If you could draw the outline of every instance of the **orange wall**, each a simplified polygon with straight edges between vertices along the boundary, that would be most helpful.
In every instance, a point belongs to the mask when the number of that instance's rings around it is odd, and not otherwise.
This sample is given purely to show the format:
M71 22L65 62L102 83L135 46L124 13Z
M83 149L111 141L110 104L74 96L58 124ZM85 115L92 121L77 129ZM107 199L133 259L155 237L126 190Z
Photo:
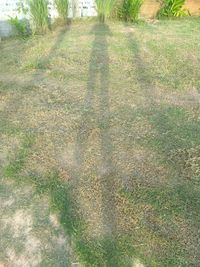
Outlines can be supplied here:
M141 9L141 14L143 17L147 17L150 18L155 17L156 14L159 9L160 6L159 1L153 0L144 0L144 2ZM200 15L200 0L186 0L186 2L185 6L189 11L191 15Z

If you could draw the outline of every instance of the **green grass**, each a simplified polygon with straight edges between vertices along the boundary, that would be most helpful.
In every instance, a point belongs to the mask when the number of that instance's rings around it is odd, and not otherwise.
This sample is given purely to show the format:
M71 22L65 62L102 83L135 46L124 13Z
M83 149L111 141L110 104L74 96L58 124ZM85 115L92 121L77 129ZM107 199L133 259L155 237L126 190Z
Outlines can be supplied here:
M65 21L67 20L68 14L68 7L69 5L68 0L55 0L54 2L57 10L61 19L63 19Z
M115 0L95 0L96 2L97 11L100 22L105 22L105 19L110 16L111 13L115 2Z
M200 140L200 96L199 69L200 38L198 33L200 24L199 18L186 18L178 20L161 21L154 24L140 23L135 25L119 23L97 24L91 20L72 24L44 36L35 36L26 40L7 39L1 43L0 58L0 177L1 181L0 186L0 265L8 262L29 266L30 262L35 262L35 266L68 266L77 261L85 267L102 266L114 267L151 266L175 267L173 266L199 266L198 253L199 249L197 236L199 216ZM29 242L33 242L35 246L30 247Z
M28 3L32 20L33 26L34 26L33 31L35 33L43 33L47 31L49 27L49 22L48 5L48 1L44 0L29 0Z

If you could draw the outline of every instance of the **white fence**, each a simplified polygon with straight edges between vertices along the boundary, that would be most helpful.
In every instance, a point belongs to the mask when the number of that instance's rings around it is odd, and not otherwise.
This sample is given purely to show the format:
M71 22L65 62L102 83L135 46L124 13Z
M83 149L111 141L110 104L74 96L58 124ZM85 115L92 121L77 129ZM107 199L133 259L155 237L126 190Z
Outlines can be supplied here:
M18 5L20 1L21 0L0 0L0 37L7 36L12 32L12 28L9 24L8 21L9 17L13 17L18 16L19 19L25 18L29 19L29 13L25 16L23 13L19 13L18 10ZM77 3L75 4L79 3L77 7L75 7L76 11L76 16L79 17L92 16L96 16L95 0L70 0L69 5L69 17L73 17L74 4ZM49 14L51 18L54 18L58 16L57 12L54 5L54 0L49 0L49 6L48 4L49 10ZM21 2L26 3L26 0L24 0Z

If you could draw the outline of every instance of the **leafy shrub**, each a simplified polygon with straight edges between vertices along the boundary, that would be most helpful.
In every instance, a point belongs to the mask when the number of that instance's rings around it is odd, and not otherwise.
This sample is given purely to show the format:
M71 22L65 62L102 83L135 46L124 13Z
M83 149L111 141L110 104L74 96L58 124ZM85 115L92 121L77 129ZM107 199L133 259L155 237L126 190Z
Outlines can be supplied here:
M127 21L134 21L138 19L141 7L143 3L143 0L124 0L122 5L122 9L121 14L122 18Z
M49 27L48 9L48 1L46 0L29 0L29 4L30 12L33 22L34 26L34 32L41 33L43 33L47 31Z
M104 22L106 18L110 16L112 10L115 2L115 0L96 0L96 3L97 11L100 22Z
M17 34L18 35L24 38L25 36L26 38L29 34L27 22L24 20L19 20L17 16L16 17L12 18L14 17L10 17L9 21L10 25L12 25Z
M69 4L68 0L55 0L55 3L54 1L57 10L59 14L60 18L64 19L62 20L67 20L68 14L68 10Z
M184 3L185 5L185 0L161 0L161 8L157 14L158 18L167 17L180 17L188 15L188 11L187 10L183 8Z

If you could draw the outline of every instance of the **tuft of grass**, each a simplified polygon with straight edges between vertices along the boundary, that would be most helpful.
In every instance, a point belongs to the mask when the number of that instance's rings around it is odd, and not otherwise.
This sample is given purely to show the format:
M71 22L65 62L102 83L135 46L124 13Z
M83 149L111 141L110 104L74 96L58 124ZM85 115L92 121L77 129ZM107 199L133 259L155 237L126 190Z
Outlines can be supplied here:
M55 0L55 5L57 10L59 14L59 17L64 21L66 21L68 17L68 15L69 1L67 0Z
M143 0L124 0L120 11L121 15L122 18L126 21L134 21L138 20L141 7L143 3Z
M48 1L46 0L29 0L28 2L29 4L30 12L34 27L34 33L44 33L48 30L49 26L49 22L48 5Z
M109 17L112 11L115 1L116 0L96 0L97 14L98 12L99 21L103 23L104 23L106 18Z

